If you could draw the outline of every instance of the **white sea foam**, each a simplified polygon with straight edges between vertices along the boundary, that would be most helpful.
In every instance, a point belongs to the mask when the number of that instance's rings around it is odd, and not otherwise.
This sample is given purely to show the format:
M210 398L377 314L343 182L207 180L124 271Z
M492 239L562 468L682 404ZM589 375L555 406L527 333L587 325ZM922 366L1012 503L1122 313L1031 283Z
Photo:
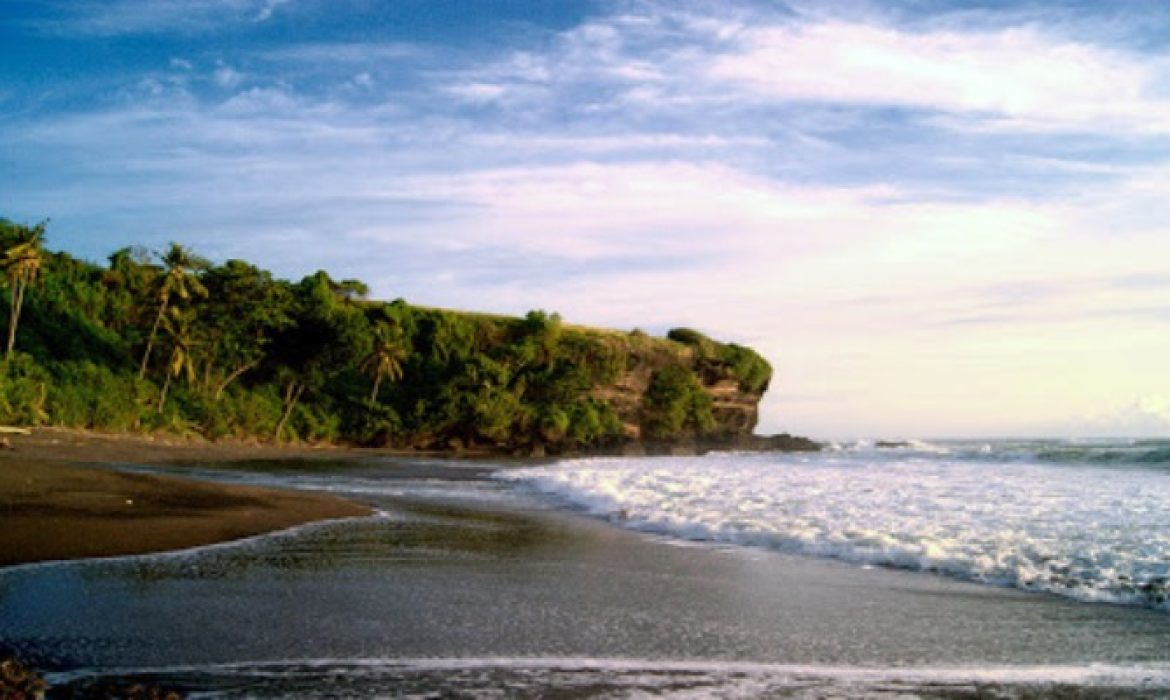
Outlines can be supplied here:
M584 459L499 473L499 479L521 482L630 528L695 540L741 544L892 567L935 572L974 581L1050 592L1082 600L1135 604L1170 610L1170 474L1156 470L1102 468L1022 460L968 459L913 444L897 450L860 449L802 455L720 454L697 457Z
M1064 687L1091 688L1097 693L1146 695L1170 691L1170 669L1164 665L1121 666L1117 665L883 668L741 663L733 661L506 657L434 659L304 659L233 664L81 670L46 675L52 685L82 690L107 678L142 679L169 687L193 685L192 698L279 698L283 696L376 696L501 695L501 687L511 696L537 696L550 689L574 688L590 696L666 695L699 698L755 698L780 694L788 698L853 698L857 696L917 696L920 691L951 696L1042 694Z
M107 677L143 679L168 686L191 685L202 689L191 693L191 697L308 697L363 696L432 697L444 695L468 695L507 696L535 697L550 689L579 689L594 697L666 696L746 698L777 695L800 698L919 697L919 691L956 697L1014 696L1021 690L1033 695L1071 687L1118 695L1159 693L1170 690L1170 669L1161 664L1134 666L1112 665L880 668L691 660L657 660L586 658L497 658L375 659L305 659L151 668L83 669L47 675L51 684L83 689Z

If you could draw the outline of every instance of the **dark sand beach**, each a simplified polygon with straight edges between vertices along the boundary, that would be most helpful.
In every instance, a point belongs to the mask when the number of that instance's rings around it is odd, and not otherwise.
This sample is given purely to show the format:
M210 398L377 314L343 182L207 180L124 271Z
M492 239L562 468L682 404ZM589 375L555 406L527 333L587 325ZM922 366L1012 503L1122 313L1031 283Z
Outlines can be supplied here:
M0 454L0 566L40 561L137 554L187 548L246 537L314 521L370 514L368 508L334 496L240 486L226 486L155 475L127 473L85 465L193 460L202 463L285 454L311 457L319 451L173 441L169 442L59 430L37 430L32 435L9 438L14 447Z
M749 548L687 543L623 530L608 522L563 509L486 476L500 464L304 451L283 462L265 448L198 446L139 447L122 443L97 450L103 439L71 434L69 447L21 445L3 460L4 474L20 474L21 455L146 464L166 474L118 474L91 467L25 465L49 470L66 480L89 474L105 493L121 496L130 485L149 483L148 494L171 488L208 507L207 520L222 523L260 503L302 521L377 511L375 516L310 525L230 544L155 555L0 568L0 646L44 670L52 686L83 694L113 682L140 682L223 697L366 697L417 693L439 696L581 697L684 693L724 697L1162 697L1169 691L1170 629L1165 613L1122 606L1097 605L903 571L870 568ZM155 504L160 520L135 522L135 531L200 520L180 505ZM318 490L328 486L347 498L271 489L281 485ZM113 502L83 526L120 521ZM201 481L173 481L168 474L190 474ZM184 547L155 540L151 548ZM64 528L57 539L77 539Z

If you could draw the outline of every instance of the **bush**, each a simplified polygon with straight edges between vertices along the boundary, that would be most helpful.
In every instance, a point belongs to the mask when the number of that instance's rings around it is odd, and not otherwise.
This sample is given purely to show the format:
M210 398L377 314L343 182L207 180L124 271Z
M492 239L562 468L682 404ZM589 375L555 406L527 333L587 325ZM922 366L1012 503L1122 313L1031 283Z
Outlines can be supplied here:
M711 398L699 384L693 373L677 365L671 365L653 373L643 402L642 417L642 428L645 435L653 439L665 440L690 435L701 435L709 433L716 425L711 409Z
M713 359L717 357L717 343L701 333L690 328L673 328L666 334L669 339L691 347L695 349L696 355L699 359Z
M47 392L51 382L50 375L29 356L23 353L16 353L10 358L0 361L0 422L21 425L37 425L47 421L46 404Z
M722 345L719 351L720 358L729 365L732 371L738 379L741 390L754 393L761 392L766 389L771 379L773 370L771 366L764 358L749 348L733 344Z
M150 422L155 412L158 391L150 382L138 380L133 374L113 371L108 367L88 361L60 363L54 367L56 377L48 393L48 410L52 423L63 426L120 431L135 430Z

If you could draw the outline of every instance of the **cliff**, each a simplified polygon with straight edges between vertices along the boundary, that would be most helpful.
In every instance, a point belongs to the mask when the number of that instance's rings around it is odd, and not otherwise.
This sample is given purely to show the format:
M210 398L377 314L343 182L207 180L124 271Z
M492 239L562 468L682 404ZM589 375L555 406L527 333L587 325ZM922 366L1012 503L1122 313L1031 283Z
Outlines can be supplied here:
M632 332L625 344L625 367L612 382L595 387L591 395L607 402L622 420L625 436L634 441L662 439L727 438L751 434L758 421L758 404L771 378L772 369L763 358L746 348L720 344L690 329L674 329L665 339ZM698 401L699 405L685 405L677 410L686 415L668 430L656 430L655 420L671 397L655 402L657 395L650 388L659 387L672 368L684 370L708 399ZM733 359L738 356L751 357L751 373L737 369ZM686 404L686 389L676 392L677 402ZM705 405L710 415L710 421L703 414ZM692 383L683 378L683 386Z

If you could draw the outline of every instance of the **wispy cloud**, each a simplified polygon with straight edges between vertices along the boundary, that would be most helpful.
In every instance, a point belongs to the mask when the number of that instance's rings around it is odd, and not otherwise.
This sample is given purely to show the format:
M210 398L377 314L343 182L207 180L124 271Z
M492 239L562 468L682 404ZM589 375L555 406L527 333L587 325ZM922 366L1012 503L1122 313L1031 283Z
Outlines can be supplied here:
M426 56L429 52L426 48L420 45L403 42L383 42L348 41L344 42L302 42L257 51L254 56L271 61L301 63L321 63L334 64L339 63L375 65L384 61L415 59Z
M241 23L269 21L278 8L291 0L71 0L57 5L59 11L55 18L36 22L36 26L45 33L67 35L71 34L101 37L142 34L201 33Z
M732 81L757 94L782 99L906 106L981 116L999 128L1044 129L1095 129L1106 126L1162 131L1170 121L1170 102L1153 94L1159 75L1148 61L1099 47L1046 36L1030 26L990 32L910 31L832 21L820 24L742 29L736 35L736 49L714 59L710 71L711 77Z
M1033 23L1002 27L904 27L788 13L737 15L729 11L723 19L699 16L694 10L644 4L642 12L596 20L560 36L551 51L538 55L526 50L470 72L467 79L496 85L537 83L554 90L572 91L584 84L600 87L614 109L667 110L683 106L784 105L799 102L920 110L962 117L937 123L964 130L1035 132L1118 130L1165 133L1170 123L1170 101L1162 88L1170 77L1170 60L1046 32Z

